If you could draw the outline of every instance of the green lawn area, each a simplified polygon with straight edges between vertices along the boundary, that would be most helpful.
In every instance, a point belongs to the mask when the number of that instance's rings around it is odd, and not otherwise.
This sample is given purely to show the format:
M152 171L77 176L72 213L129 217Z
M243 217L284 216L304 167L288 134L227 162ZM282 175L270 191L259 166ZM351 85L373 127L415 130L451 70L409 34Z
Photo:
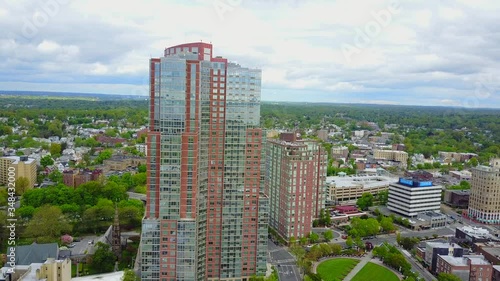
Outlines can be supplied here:
M317 272L321 277L325 281L340 281L355 267L359 260L353 259L343 258L334 259L325 261L319 264L317 268Z
M366 280L375 281L398 281L400 280L395 273L388 269L380 265L369 262L353 277L352 281L368 281Z

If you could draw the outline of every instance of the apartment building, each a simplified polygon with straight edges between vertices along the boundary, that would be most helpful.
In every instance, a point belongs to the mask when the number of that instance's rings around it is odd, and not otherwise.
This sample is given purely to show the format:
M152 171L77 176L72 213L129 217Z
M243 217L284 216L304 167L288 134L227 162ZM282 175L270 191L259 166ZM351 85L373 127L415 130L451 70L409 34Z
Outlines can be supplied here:
M478 166L471 169L472 175L468 210L467 215L472 219L487 224L496 224L500 223L500 158L491 160L490 166Z
M16 180L23 176L29 180L28 188L33 188L37 181L37 163L35 159L24 156L6 156L4 157L0 157L0 185L6 185L9 181L9 170L13 171L14 177Z
M270 198L269 226L273 228L285 239L303 237L307 236L311 231L313 219L319 217L319 212L325 205L325 185L327 161L327 153L317 141L297 139L295 133L282 133L279 140L269 140L267 145L265 194Z

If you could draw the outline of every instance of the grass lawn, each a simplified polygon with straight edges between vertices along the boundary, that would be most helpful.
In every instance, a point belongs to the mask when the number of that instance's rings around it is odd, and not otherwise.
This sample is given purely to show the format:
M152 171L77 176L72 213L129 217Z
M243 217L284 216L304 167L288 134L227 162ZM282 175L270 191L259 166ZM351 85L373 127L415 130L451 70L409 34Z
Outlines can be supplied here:
M321 277L325 281L340 281L355 267L359 260L353 259L343 258L334 259L325 261L319 264L317 268L317 272Z
M388 269L380 265L369 262L353 277L352 281L368 281L366 280L375 281L398 281L400 280L395 273Z

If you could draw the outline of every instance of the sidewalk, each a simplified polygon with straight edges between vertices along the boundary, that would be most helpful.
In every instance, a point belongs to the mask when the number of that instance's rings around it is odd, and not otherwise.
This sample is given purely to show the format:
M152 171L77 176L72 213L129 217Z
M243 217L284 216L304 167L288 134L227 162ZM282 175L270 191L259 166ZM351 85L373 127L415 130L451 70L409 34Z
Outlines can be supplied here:
M363 257L359 263L355 266L343 280L344 281L350 281L373 257L373 253L370 251L367 255Z

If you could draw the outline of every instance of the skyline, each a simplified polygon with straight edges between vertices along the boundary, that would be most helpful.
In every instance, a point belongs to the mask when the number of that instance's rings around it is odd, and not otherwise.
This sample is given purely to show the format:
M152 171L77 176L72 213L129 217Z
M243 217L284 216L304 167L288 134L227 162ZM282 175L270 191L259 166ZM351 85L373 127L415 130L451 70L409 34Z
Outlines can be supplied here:
M158 50L183 42L205 42L214 44L214 55L233 58L240 64L262 69L262 101L273 101L421 105L500 108L498 54L499 30L495 23L495 15L500 11L500 4L493 1L441 1L439 5L424 5L414 1L352 1L318 2L294 0L281 2L212 0L184 3L177 1L149 1L123 6L116 2L53 0L29 5L29 1L6 0L4 6L0 8L0 38L0 90L76 92L135 95L147 96L148 58L163 55ZM182 20L183 26L175 25Z

